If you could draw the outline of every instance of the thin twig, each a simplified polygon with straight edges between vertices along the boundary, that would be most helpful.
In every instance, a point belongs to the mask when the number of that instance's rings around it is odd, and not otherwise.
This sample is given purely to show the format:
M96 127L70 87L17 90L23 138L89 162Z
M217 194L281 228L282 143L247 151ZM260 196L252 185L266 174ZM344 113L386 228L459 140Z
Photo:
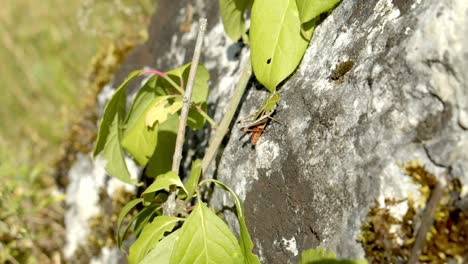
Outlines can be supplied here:
M207 22L206 18L201 18L199 24L200 22L200 27L198 36L196 42L195 49L190 70L189 75L187 86L183 100L183 104L180 117L175 149L173 157L172 170L178 174L181 160L182 156L182 149L185 138L185 131L192 93L197 68L200 56L201 50L202 45Z
M175 83L166 73L153 69L148 69L150 70L145 70L141 73L144 74L150 74L159 76L167 81L182 95L184 95L183 84L183 78L181 78L181 84L180 86Z
M210 144L201 163L202 167L202 171L205 172L216 153L222 141L228 130L235 113L238 107L240 101L242 97L252 74L252 69L251 65L250 58L248 58L245 63L243 67L243 71L240 79L236 87L233 95L226 110L226 112L222 120L217 129L213 139Z
M421 223L416 235L415 242L412 249L410 257L407 263L410 264L418 263L418 259L422 251L426 241L426 237L429 230L433 223L435 213L443 195L446 186L445 179L440 179L437 183L431 193L430 199L427 204L421 219Z

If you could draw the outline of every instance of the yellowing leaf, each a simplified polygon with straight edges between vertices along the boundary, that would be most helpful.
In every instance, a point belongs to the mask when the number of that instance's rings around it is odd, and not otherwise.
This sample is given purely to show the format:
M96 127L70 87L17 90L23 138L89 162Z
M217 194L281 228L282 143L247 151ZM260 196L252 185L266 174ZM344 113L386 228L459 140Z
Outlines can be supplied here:
M250 36L252 65L254 73L257 79L271 92L275 91L278 84L286 78L295 70L302 58L309 43L309 39L304 39L301 34L301 23L295 0L255 0L252 7Z
M180 99L176 100L172 103L169 103L168 98L169 100L170 96L163 96L161 97L156 97L152 103L151 103L149 108L145 115L145 125L150 128L153 127L156 122L163 123L167 120L168 116L175 113L181 109L183 103Z

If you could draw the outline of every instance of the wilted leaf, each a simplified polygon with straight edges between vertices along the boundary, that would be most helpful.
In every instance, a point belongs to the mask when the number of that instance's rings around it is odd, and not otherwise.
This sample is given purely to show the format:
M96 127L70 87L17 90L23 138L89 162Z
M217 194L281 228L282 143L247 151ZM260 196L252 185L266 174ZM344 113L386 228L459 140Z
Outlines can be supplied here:
M215 214L202 203L200 201L186 220L182 227L179 235L176 240L171 258L170 263L184 264L226 263L243 263L244 261L242 254L236 239L226 224Z

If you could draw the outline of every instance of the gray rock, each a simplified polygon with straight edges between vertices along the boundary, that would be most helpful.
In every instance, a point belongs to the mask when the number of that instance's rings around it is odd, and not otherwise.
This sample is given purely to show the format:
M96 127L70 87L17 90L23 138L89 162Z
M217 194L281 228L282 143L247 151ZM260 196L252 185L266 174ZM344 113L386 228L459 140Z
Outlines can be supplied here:
M361 246L356 240L368 208L377 196L405 197L416 189L403 174L398 164L419 160L438 176L450 171L464 180L465 192L468 181L466 166L468 162L468 133L466 129L468 94L466 71L468 64L467 31L468 3L464 1L350 1L345 0L317 29L299 68L280 90L282 98L275 118L279 122L272 122L255 147L251 147L240 131L235 126L219 163L217 178L236 190L245 201L246 218L257 251L263 263L296 263L302 250L320 246L335 251L339 257L350 258L363 257ZM265 91L250 90L240 116L253 112L267 95ZM344 83L328 79L336 64L348 60L354 61L354 67L344 76ZM225 193L216 193L213 199L222 203L219 207L233 206ZM226 219L235 227L235 215L229 214Z
M235 124L216 160L204 176L217 178L235 190L244 201L247 223L255 245L254 249L264 263L296 263L302 251L311 248L321 246L336 252L338 257L347 258L363 257L362 247L356 241L362 222L375 198L382 200L384 196L404 197L418 189L403 173L399 164L419 160L432 172L439 176L447 173L462 178L465 194L468 184L468 98L467 75L463 73L468 67L468 26L465 21L468 15L468 4L465 0L429 1L401 1L397 0L363 1L344 0L317 28L312 41L298 69L280 88L281 100L275 116L255 147L251 146L248 139ZM149 42L135 49L117 73L114 83L120 83L130 71L149 66L165 71L191 61L198 17L207 16L209 25L202 60L211 73L209 111L217 122L221 119L234 86L240 74L239 59L248 57L248 50L233 43L223 34L220 20L217 13L217 2L159 0L157 13L149 27ZM206 130L189 134L184 167L188 169L192 158L202 158L210 133ZM254 112L268 93L251 85L243 101L238 118ZM226 219L231 227L238 229L230 198L226 192L215 191L210 201L219 209L224 208ZM345 75L343 82L328 79L336 65L347 60L354 60L354 67ZM190 7L193 11L193 20L189 32L184 33L179 30ZM132 95L138 90L140 83L133 83L129 90ZM85 158L85 168L92 172L93 165Z

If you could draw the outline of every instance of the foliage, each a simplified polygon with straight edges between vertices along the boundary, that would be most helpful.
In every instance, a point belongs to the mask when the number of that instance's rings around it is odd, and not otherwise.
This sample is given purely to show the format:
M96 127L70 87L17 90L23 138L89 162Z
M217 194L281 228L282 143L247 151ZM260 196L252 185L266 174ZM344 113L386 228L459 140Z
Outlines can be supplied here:
M263 84L270 92L275 92L278 84L285 79L295 70L302 58L312 36L313 31L319 20L320 14L332 10L340 0L316 0L312 1L300 0L254 0L251 12L250 41L251 47L251 56L254 73L259 82ZM220 0L220 11L224 27L226 32L231 39L235 41L245 33L244 13L251 6L251 1L243 0Z
M326 252L324 248L321 248L317 249L313 249L305 250L301 255L301 259L299 263L300 264L367 264L367 260L337 260L335 255L332 251Z
M51 195L53 188L53 184L48 179L47 171L43 167L39 165L32 167L25 162L20 162L16 161L7 153L0 150L0 178L3 182L0 186L0 263L45 263L50 262L54 255L59 255L64 238L61 223L62 208L60 203L64 198L60 195ZM52 233L55 235L55 239L51 240ZM45 217L48 221L44 221Z
M417 204L425 204L434 189L437 178L419 162L410 162L403 167L405 173L411 178L414 183L419 185L419 193L409 196L407 200L400 200L390 197L386 197L382 205L376 200L375 204L369 211L366 221L362 226L359 240L362 244L368 260L372 263L387 263L406 262L409 258L413 246L415 242L416 227L422 224L421 213L424 209L417 206ZM464 258L468 249L468 213L457 206L456 202L461 200L461 183L459 178L454 177L448 184L440 203L437 208L432 226L426 237L425 245L419 257L419 262L432 263L443 263L450 262L450 259L459 260ZM407 201L407 210L401 218L395 216L390 212Z
M94 152L95 157L101 153L107 161L106 169L108 173L127 183L136 184L135 180L130 178L124 158L124 150L142 166L146 166L146 175L155 179L142 193L140 197L133 200L124 207L118 218L117 242L120 247L132 225L138 238L130 247L128 257L129 263L150 263L156 259L161 263L259 263L258 257L252 253L253 245L246 225L241 201L231 189L217 180L207 179L200 181L203 173L199 159L193 163L189 178L184 185L177 172L168 169L172 161L166 157L172 156L175 136L178 131L178 120L183 103L184 85L188 80L188 73L192 65L188 64L179 68L163 73L157 70L137 71L129 75L127 79L117 90L106 106L99 129L97 142ZM319 5L317 1L243 0L220 0L221 15L227 34L233 38L242 37L246 42L244 11L252 6L252 16L250 32L250 40L252 52L251 60L256 78L272 93L245 127L249 128L265 122L270 118L281 96L276 92L277 85L293 72L302 58L320 14L331 9L339 1L326 1ZM227 191L233 196L240 228L239 242L221 218L206 206L201 199L200 193L202 186L211 183ZM190 105L190 110L188 126L194 130L202 128L209 116L205 114L209 75L206 69L200 64L197 71L193 93ZM128 113L126 113L126 96L125 85L141 73L148 73L154 75L139 91ZM123 219L136 207L141 207L136 215L123 227ZM304 261L309 261L313 254L304 253Z

